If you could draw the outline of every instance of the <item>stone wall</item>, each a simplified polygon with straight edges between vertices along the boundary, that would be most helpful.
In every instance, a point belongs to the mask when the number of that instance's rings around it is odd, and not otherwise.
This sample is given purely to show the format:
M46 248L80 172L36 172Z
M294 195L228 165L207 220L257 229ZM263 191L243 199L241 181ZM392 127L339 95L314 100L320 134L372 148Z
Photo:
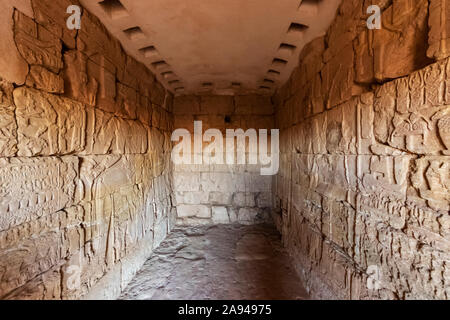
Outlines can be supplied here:
M0 299L46 299L115 298L158 244L163 240L175 221L175 213L171 201L171 188L170 135L173 126L172 97L146 68L125 53L118 41L111 37L99 21L87 11L83 12L81 30L70 31L66 26L66 8L77 1L32 0L2 2L2 24L13 33L3 32L2 43L9 54L0 56L0 169ZM16 69L7 65L17 62Z
M407 0L377 1L343 0L337 17L325 36L315 40L305 47L300 56L300 63L288 82L275 94L276 126L281 128L281 169L274 181L274 219L312 296L316 298L369 299L450 299L450 218L449 214L450 188L450 65L448 47L448 24L450 3L445 0ZM382 10L382 30L367 30L365 9L372 4L378 4Z
M208 224L238 222L244 224L251 224L270 220L272 176L262 176L260 172L261 164L246 164L174 164L174 196L177 209L177 224L185 225ZM211 128L221 130L225 140L226 129L273 129L273 107L270 97L254 95L231 96L203 95L201 96L181 96L175 98L174 103L175 128L186 128L194 137L194 121L201 121L203 132ZM247 142L247 152L249 151Z

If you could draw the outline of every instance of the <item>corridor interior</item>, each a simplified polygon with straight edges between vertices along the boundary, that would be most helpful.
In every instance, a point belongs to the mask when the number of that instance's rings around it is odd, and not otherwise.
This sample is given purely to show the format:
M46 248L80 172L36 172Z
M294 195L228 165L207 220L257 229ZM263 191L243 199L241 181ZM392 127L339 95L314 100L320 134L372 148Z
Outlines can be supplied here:
M51 0L0 0L0 300L153 299L369 299L450 299L450 0Z

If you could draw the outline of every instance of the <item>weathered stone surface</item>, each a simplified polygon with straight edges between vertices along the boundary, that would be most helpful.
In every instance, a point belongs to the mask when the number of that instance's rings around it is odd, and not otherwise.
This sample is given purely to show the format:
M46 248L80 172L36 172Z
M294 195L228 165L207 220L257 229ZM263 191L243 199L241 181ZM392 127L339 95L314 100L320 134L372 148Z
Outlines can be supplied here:
M450 55L450 4L448 0L430 0L429 8L428 27L429 25L428 42L429 45L427 53L429 58L434 58L438 60L446 58Z
M27 17L18 11L15 11L14 17L15 23L14 27L15 33L15 40L18 49L21 54L30 65L40 65L56 73L63 67L62 57L61 53L62 49L61 41L54 35L42 27L36 24L31 18Z
M71 205L74 201L76 180L78 177L78 159L74 157L55 158L51 157L49 158L1 158L0 175L1 182L0 223L0 230L3 231L21 224L55 212Z
M218 207L214 206L213 208L212 206L212 220L214 224L225 224L230 223L230 219L228 215L227 208L225 207Z
M160 85L156 85L154 76L140 64L132 65L122 50L117 40L113 39L95 17L83 10L82 30L68 30L66 23L68 6L80 2L63 0L55 3L46 0L33 2L21 0L8 3L0 5L5 15L4 40L0 46L6 50L9 64L16 64L13 68L2 66L0 85L0 276L0 299L43 299L116 298L154 249L167 235L175 224L176 216L172 202L172 181L170 159L171 144L168 131L172 129L172 99ZM152 128L152 106L150 100L150 87L156 88L155 99L161 106L162 111L156 120L157 128ZM20 85L26 81L26 86L14 88L12 81ZM15 49L21 60L15 59Z
M41 90L52 93L64 93L64 81L62 77L49 71L41 66L31 66L30 71L27 77L26 85Z
M65 98L44 93L31 89L22 87L14 90L14 99L16 106L16 114L18 130L18 156L25 156L52 155L60 155L83 151L85 144L86 116L84 105Z
M352 45L349 45L343 49L340 54L327 63L322 71L323 87L325 92L329 92L328 108L333 107L349 99L352 95L352 91L354 76L353 66L354 64L354 54Z
M86 154L142 154L147 152L148 148L148 142L147 129L141 124L135 121L122 119L114 116L112 114L103 112L99 110L89 108L87 113L88 123L86 137Z
M200 112L203 114L226 115L233 113L234 111L233 96L201 96L200 107Z
M87 67L87 57L79 51L72 50L74 51L69 51L64 54L64 69L65 91L67 96L86 104L93 106L95 107L98 88L98 80L88 74Z
M13 25L15 24L14 19L14 10L16 8L30 17L34 15L29 0L4 0L0 5L0 19L1 23L0 28L0 38L2 39L0 47L0 77L8 81L21 85L25 83L29 68L27 63L23 56L20 53L16 45Z
M17 125L15 117L15 108L12 95L13 89L13 85L3 80L0 80L0 148L0 157L7 157L16 155L17 149Z
M409 81L409 89L401 79L383 86L376 92L374 101L375 113L374 130L377 139L395 148L419 154L448 154L447 142L449 138L448 128L448 120L449 106L443 104L444 64L438 63L412 74Z
M57 2L49 0L31 0L32 5L36 21L63 41L66 46L70 48L75 48L75 38L78 30L71 30L67 28L67 16L61 13L65 13L70 5L80 5L78 0L62 0Z
M379 80L392 79L404 76L422 67L427 63L426 56L426 52L428 1L424 0L413 1L405 0L397 0L382 13L382 22L383 28L375 31L373 40L375 77ZM396 64L391 62L396 60Z
M183 218L188 217L209 218L211 217L211 210L208 206L198 205L180 205L178 206L177 207L177 211L178 217Z
M348 299L448 299L447 280L448 267L441 262L449 257L449 243L446 234L449 206L448 131L449 96L448 92L449 62L445 55L445 41L439 42L446 15L437 17L436 12L443 13L444 1L431 1L428 15L428 2L400 0L374 2L381 6L383 23L381 30L367 30L365 24L366 16L362 16L366 3L354 0L343 0L338 16L326 35L327 48L322 55L325 64L321 70L313 70L307 77L312 80L315 74L320 72L322 97L301 74L295 73L274 99L276 103L276 126L282 128L280 135L280 170L273 182L273 218L298 266L314 297ZM299 69L307 73L306 58L321 50L306 46L301 54ZM317 98L327 102L328 109L317 114L311 111ZM430 24L430 38L429 57L441 60L434 63L426 58L427 17ZM374 269L379 275L379 287L374 289L366 284L373 278Z
M233 205L237 206L238 207L254 207L255 205L255 198L254 194L250 193L249 193L237 192L239 193L235 193L233 199Z

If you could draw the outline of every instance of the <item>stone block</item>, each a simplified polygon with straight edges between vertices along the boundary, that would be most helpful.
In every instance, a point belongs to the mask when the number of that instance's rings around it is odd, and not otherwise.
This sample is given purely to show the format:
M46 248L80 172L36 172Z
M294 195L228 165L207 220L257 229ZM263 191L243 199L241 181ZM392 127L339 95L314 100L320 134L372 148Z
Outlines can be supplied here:
M354 62L354 55L353 46L350 44L345 47L342 51L325 65L322 71L322 91L329 93L327 105L328 109L350 99L352 95L354 76L354 72L353 68Z
M64 55L64 69L65 93L67 96L73 99L92 106L96 106L98 87L99 87L98 80L88 74L88 67L87 69L88 60L87 56L78 51L73 50L71 51L67 51Z
M257 206L260 208L272 208L272 194L269 192L262 192L257 195L256 200Z
M225 173L220 173L206 172L208 173L203 172L201 175L201 186L203 191L212 192L222 192L226 193L235 191L233 186L239 186L239 182L231 174Z
M217 115L228 115L234 113L234 105L232 96L200 96L200 114Z
M16 23L14 26L16 44L19 51L26 61L31 65L37 65L42 66L53 72L57 73L63 68L62 53L62 45L60 40L54 35L42 27L37 26L31 19L22 14L18 11L15 11L14 19Z
M215 205L227 205L231 204L231 200L233 196L233 194L232 193L216 192L209 192L208 204L209 203Z
M177 96L179 97L175 97L174 102L173 110L175 115L180 114L188 114L186 115L199 114L200 112L200 97L196 96Z
M209 203L208 198L209 194L207 192L199 191L193 191L191 192L176 192L175 196L177 204L190 204L194 205L203 204L207 204Z
M251 193L238 192L234 194L233 199L233 205L239 207L254 207L255 205L255 195L252 193Z
M84 106L77 102L61 97L22 87L15 90L13 94L16 107L16 114L18 130L18 156L36 156L61 155L83 151L85 146L86 114Z
M375 78L380 81L387 79L393 79L407 75L413 71L417 70L426 65L427 61L426 53L427 49L427 31L428 1L424 0L413 1L397 0L382 13L382 22L383 28L374 32L373 45ZM396 64L391 62L396 60Z
M51 93L64 93L64 81L61 76L49 71L43 67L39 66L31 66L29 73L26 80L26 85L31 87Z
M239 223L244 224L251 224L256 222L256 217L257 219L258 212L256 209L250 208L240 208L238 214L238 219Z
M26 17L26 23L32 22L32 20L25 16L33 17L33 11L30 4L25 1L3 1L0 5L0 37L2 40L2 45L0 48L0 78L13 83L20 85L24 84L29 70L29 67L27 62L19 51L15 42L14 27L15 21L13 12L17 9L26 14L22 14L22 16ZM33 21L32 27L37 28Z
M214 224L225 224L230 223L230 219L228 215L227 208L225 207L219 207L213 206L212 209L212 220Z
M0 169L1 173L0 178L1 182L0 215L0 232L21 224L58 211L66 207L71 206L75 198L75 192L76 180L78 177L78 158L69 156L60 158L49 157L41 158L4 158L0 159L1 164Z
M178 173L178 172L174 174L174 187L176 191L183 192L191 192L200 191L200 174L198 173ZM205 191L205 189L202 190Z
M450 55L450 10L450 2L447 0L430 0L429 8L428 27L429 25L428 42L429 45L427 53L429 58L433 58L438 60L446 58Z
M76 44L75 42L75 38L77 34L77 30L71 30L67 28L66 20L67 16L64 14L70 5L79 5L79 1L65 0L56 2L49 0L32 0L31 2L37 23L43 26L57 37L62 39L62 40L67 47L74 49Z
M17 125L15 115L15 106L14 106L12 93L14 88L12 84L7 82L3 80L0 80L0 128L2 128L0 131L0 157L7 157L14 156L17 151Z
M211 218L211 210L208 206L200 205L181 205L177 206L177 216L180 218L196 217L199 218Z

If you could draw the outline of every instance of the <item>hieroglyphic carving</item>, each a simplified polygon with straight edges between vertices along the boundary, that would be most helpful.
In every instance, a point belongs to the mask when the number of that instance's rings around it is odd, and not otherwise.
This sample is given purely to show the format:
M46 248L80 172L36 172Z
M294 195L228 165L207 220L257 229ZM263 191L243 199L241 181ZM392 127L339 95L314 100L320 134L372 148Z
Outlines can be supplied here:
M87 144L85 154L95 154L99 155L112 153L115 154L142 154L147 152L148 148L148 143L147 130L143 125L136 121L123 119L97 109L88 108L88 128L86 136Z
M358 102L357 107L356 116L356 120L357 154L370 154L370 147L376 143L374 133L374 111L373 106L374 96L372 93L368 93L361 96Z
M401 198L404 198L406 194L409 163L415 156L405 155L390 156L374 155L372 156L358 155L358 164L361 177L360 190L369 193L376 193L385 192L393 194Z
M0 156L13 156L17 151L17 126L14 115L15 107L13 103L12 98L13 85L7 82L0 79Z
M393 82L386 84L382 86L375 92L374 109L375 113L374 118L374 133L376 138L382 143L386 143L392 130L390 122L394 115L395 111L395 101L396 97L395 86Z
M425 88L425 105L435 106L443 103L444 84L445 68L446 66L442 63L435 63L424 69L423 72Z
M84 106L72 100L49 94L43 93L37 90L21 87L14 91L14 99L16 106L16 113L18 128L18 140L19 156L54 155L66 154L83 150L85 145L86 115Z
M0 158L0 231L8 229L12 227L37 218L57 211L70 205L74 199L75 187L75 180L78 176L78 158L74 157L70 157L56 158L51 157L47 158Z
M446 156L429 156L415 160L415 170L411 178L413 187L416 188L421 198L427 201L428 205L435 210L444 210L448 211L450 207L450 159Z
M45 67L53 72L58 73L63 66L62 59L62 48L61 41L55 36L41 26L38 33L35 22L18 11L16 9L14 18L15 22L15 40L18 50L27 62L31 65L39 65Z
M450 104L450 59L447 59L445 62L446 66L446 70L445 75L446 73L445 80L445 85L444 100L446 104Z
M389 140L389 144L393 147L419 154L429 154L444 151L445 147L439 138L440 133L444 138L444 142L448 137L448 116L444 114L449 112L448 111L449 106L432 108L432 107L423 109L403 115L396 114L392 120L394 128ZM436 129L438 120L440 123L439 133Z
M402 79L386 84L379 88L376 94L374 104L375 108L374 129L377 140L399 150L420 154L448 154L449 134L449 114L450 106L443 105L444 77L444 63L437 63L411 75L409 79L409 86L407 86L406 80Z

